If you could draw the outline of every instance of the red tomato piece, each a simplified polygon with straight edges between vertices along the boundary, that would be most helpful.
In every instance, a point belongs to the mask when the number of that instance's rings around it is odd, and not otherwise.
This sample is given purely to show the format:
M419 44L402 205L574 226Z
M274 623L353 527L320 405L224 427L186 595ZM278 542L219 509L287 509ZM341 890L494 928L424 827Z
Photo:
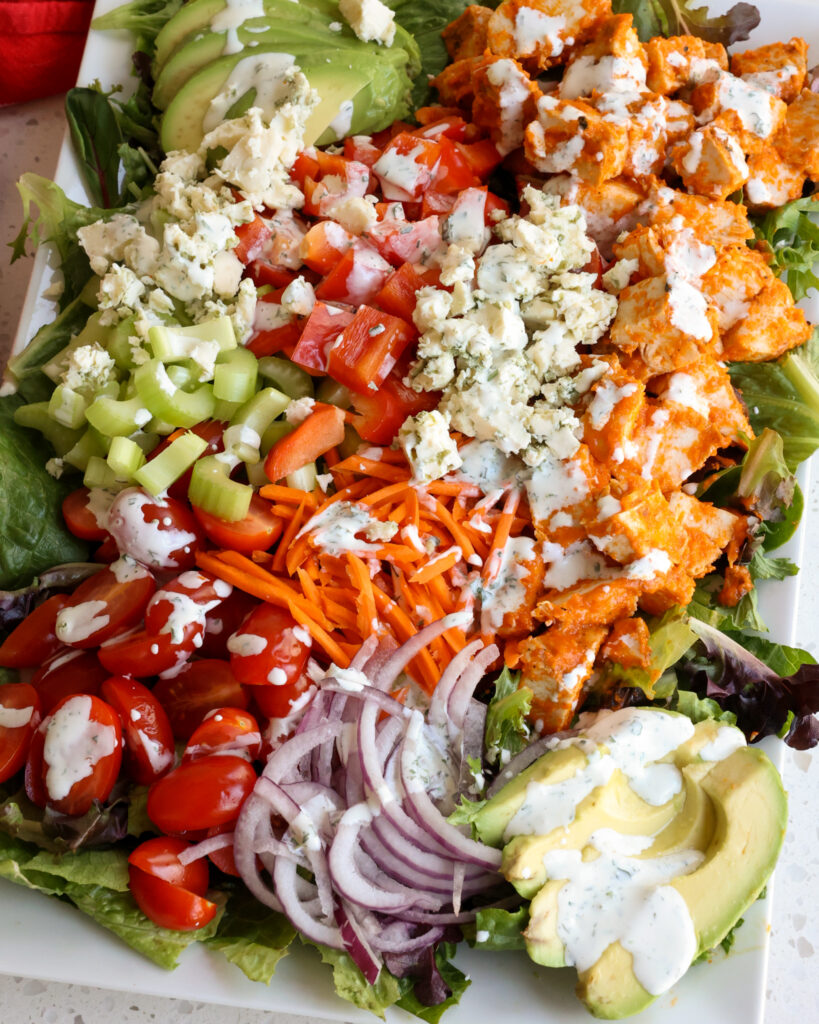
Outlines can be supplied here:
M95 801L105 802L118 777L122 758L122 734L119 717L113 707L93 695L82 694L68 696L58 703L38 727L31 744L26 767L26 791L32 802L38 803L44 794L46 805L66 815L80 816L86 813Z
M83 693L93 695L98 695L101 684L110 674L101 664L95 651L63 647L42 666L31 679L31 683L39 694L43 715L49 713L55 705L69 695Z
M429 283L421 274L416 267L409 263L405 263L393 272L375 299L375 304L381 309L411 324L417 300L417 291Z
M233 522L227 522L193 505L193 510L208 538L215 545L248 554L258 550L265 551L269 550L281 534L283 529L283 520L272 513L270 504L255 493L251 499L248 515L244 519Z
M313 375L324 375L327 371L327 356L329 348L334 344L342 331L353 319L353 314L344 309L317 301L310 315L304 324L300 337L292 356L293 361Z
M462 190L478 183L475 173L472 166L466 157L454 144L449 137L442 137L439 141L441 152L441 157L436 170L432 186L435 191L444 194L457 194Z
M465 158L472 170L472 173L482 181L486 180L491 173L502 161L503 157L489 139L482 139L476 142L468 143L453 142L454 147Z
M140 621L149 602L156 589L156 583L150 572L142 566L127 560L121 560L107 566L81 583L57 615L55 629L57 638L67 645L86 649L95 647L111 637L130 628Z
M391 272L391 266L373 247L359 241L357 245L347 250L336 265L315 290L316 298L326 301L339 301L355 306L370 302L381 288Z
M33 735L40 721L40 700L37 691L29 683L10 683L0 687L0 783L5 782L13 776L24 766Z
M132 864L129 868L129 886L135 901L142 912L157 926L178 931L192 931L200 929L210 922L217 913L218 905L199 895L143 871Z
M395 267L407 262L415 264L425 262L431 254L440 248L442 242L439 216L434 214L422 220L410 221L395 217L386 217L368 229L366 237L378 250L381 255Z
M206 829L235 820L244 801L253 789L257 777L254 768L243 758L229 755L212 755L184 763L154 784L149 791L147 806L148 815L157 827L168 833L177 833L191 830Z
M343 330L328 352L327 371L331 377L356 392L364 392L380 387L407 346L417 338L417 332L411 324L395 316L364 305L359 308L353 319Z
M240 877L240 873L237 868L235 862L232 844L214 850L207 855L210 860L221 872L236 877ZM229 824L212 828L207 831L208 838L228 832L232 831L233 826L231 822Z
M319 165L318 160L302 151L297 157L291 170L291 178L301 186L308 176L314 179L318 178L319 170Z
M168 716L155 696L143 685L134 679L118 676L107 679L101 686L101 695L118 713L122 726L125 743L124 768L130 779L141 785L150 785L170 769L174 761L174 738Z
M55 626L58 613L69 600L69 595L57 594L49 598L33 610L12 630L0 647L0 665L16 668L38 666L62 648L62 642L56 637Z
M256 213L252 221L239 225L235 229L235 233L238 239L238 243L232 250L241 262L246 264L260 255L264 248L265 244L270 238L272 233L268 223Z
M383 195L386 199L404 201L420 199L424 191L431 185L437 165L441 155L441 147L436 142L416 136L408 132L401 132L392 138L386 147L382 156L375 166L374 171L380 182Z
M120 555L116 542L113 537L108 536L98 547L93 556L93 560L98 563L106 564L110 564L118 559Z
M89 489L84 486L66 495L62 503L62 514L68 528L75 536L81 539L93 541L104 541L108 536L108 531L100 525L95 515L88 505Z
M262 603L255 608L228 642L232 671L240 682L251 685L284 688L294 685L302 674L311 650L310 638L287 611L267 603Z
M151 634L144 630L127 633L108 642L99 649L98 656L108 675L131 675L141 678L157 675L185 664L195 649L196 638L201 637L204 631L200 623L187 623L183 628L180 642L176 644L168 633Z
M145 631L152 635L169 635L174 644L184 643L189 628L195 626L199 637L204 636L206 614L221 604L232 592L232 585L198 570L189 570L165 584L155 593L148 605L145 616ZM194 640L195 647L202 642Z
M215 610L206 615L205 634L202 645L199 649L199 656L205 658L217 658L229 661L229 653L227 646L228 639L237 629L248 613L259 603L258 599L235 587L233 593Z
M315 403L311 412L294 430L276 442L267 454L264 465L265 474L273 482L280 480L301 467L313 461L333 447L341 443L344 437L344 413L340 408L322 403Z
M243 688L234 675L228 661L209 658L189 662L176 676L158 680L152 691L167 713L176 739L187 741L209 711L225 706L247 708L248 699Z
M202 531L189 508L172 498L154 498L137 488L128 488L120 493L113 502L108 517L108 526L117 543L119 550L152 569L174 569L180 571L194 567L197 548L201 545L203 538Z
M251 713L241 709L224 707L208 713L203 721L194 732L187 744L182 760L182 764L214 754L232 754L252 762L258 758L261 750L262 739L258 723Z
M303 238L301 249L302 257L307 266L322 275L329 273L347 250L355 244L355 236L335 221L325 220L311 226Z
M284 686L255 686L249 687L251 696L263 715L271 719L285 719L292 711L302 697L310 688L311 684L309 678L303 673L292 685Z
M347 158L364 164L371 168L381 155L381 151L365 136L351 136L344 139L344 154Z
M201 896L207 892L209 884L209 874L205 860L200 858L183 865L179 860L179 855L192 845L183 839L167 836L158 836L145 841L133 850L128 859L129 864L149 875L190 891Z
M356 393L352 395L352 402L355 412L348 418L363 439L372 443L385 445L391 443L405 419L421 411L434 409L438 405L439 395L433 392L418 393L403 383L403 374L394 370L377 391Z

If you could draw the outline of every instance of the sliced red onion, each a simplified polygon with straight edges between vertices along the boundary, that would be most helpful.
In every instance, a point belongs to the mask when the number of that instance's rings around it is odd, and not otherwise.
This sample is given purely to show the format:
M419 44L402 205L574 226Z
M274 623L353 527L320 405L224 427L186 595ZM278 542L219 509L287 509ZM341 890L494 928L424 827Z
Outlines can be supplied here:
M464 866L463 862L458 862L455 866L453 879L452 896L452 907L455 914L460 912L462 897L464 889Z
M233 845L234 839L233 833L223 833L205 839L190 847L184 850L178 855L178 859L181 864L186 865L204 857L217 850Z
M273 874L273 878L282 909L294 926L309 940L336 949L345 948L339 927L330 924L316 913L314 907L312 914L306 905L300 898L296 889L298 876L295 862L282 858L276 858Z
M355 910L348 902L342 901L340 906L336 908L335 917L339 927L341 938L345 948L371 986L376 983L382 966L382 960L372 948L364 934L364 930L356 919Z
M296 734L271 754L261 776L280 781L299 781L305 776L298 774L298 767L303 758L319 745L337 736L341 730L343 723L335 721L326 721L309 730Z
M428 718L431 724L441 726L447 725L447 708L450 696L460 676L476 653L482 649L482 643L480 639L476 639L456 653L444 671L432 695L428 712Z
M433 945L443 937L446 929L442 926L434 926L415 936L408 934L414 930L412 923L402 922L394 922L384 928L373 940L373 944L381 953L407 953L422 949Z
M447 705L447 715L450 726L450 735L452 740L456 741L456 736L453 732L453 728L459 732L463 729L464 721L469 703L473 696L475 689L491 663L499 657L499 651L496 645L492 644L480 651L462 673L449 698Z
M385 688L392 685L409 662L425 647L433 640L449 629L464 625L468 617L462 612L455 612L426 626L399 647L390 657L383 666L379 674L378 685ZM471 621L470 615L467 621Z

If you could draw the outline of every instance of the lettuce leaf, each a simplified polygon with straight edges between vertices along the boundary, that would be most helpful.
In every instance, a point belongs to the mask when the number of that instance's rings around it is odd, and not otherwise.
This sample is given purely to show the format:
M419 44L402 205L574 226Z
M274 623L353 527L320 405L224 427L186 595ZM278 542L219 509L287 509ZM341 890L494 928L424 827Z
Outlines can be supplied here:
M412 95L412 110L424 105L429 101L431 93L429 78L441 72L448 62L449 58L440 32L452 21L461 15L469 4L463 0L386 0L387 4L395 13L395 21L414 36L421 54L421 70L415 80Z
M713 720L731 725L736 725L736 715L732 712L724 709L714 700L710 698L701 698L692 691L678 689L667 707L687 716L694 724L707 720Z
M819 279L813 271L819 259L819 224L808 215L819 213L815 195L794 200L756 220L753 225L757 239L764 244L771 258L771 268L779 276L784 277L797 302L812 288L819 288Z
M531 732L526 718L530 710L533 696L532 691L526 687L518 688L520 674L511 672L505 666L495 684L495 690L487 710L485 729L485 744L487 760L491 763L498 763L505 751L511 756L518 753L528 744Z
M137 39L137 49L147 53L151 52L156 36L166 23L182 7L182 0L131 0L131 2L117 7L111 11L94 19L92 27L97 30L119 30L131 32Z
M431 948L425 952L427 963L412 979L402 978L402 984L406 985L407 981L411 980L411 985L396 1003L399 1007L430 1024L437 1024L447 1009L457 1004L471 982L450 960L455 951L455 944L442 942L433 953Z
M221 953L232 963L236 964L250 980L269 984L280 959L286 955L290 944L296 936L296 931L285 916L272 911L257 900L244 889L238 887L230 893L227 909L214 936L205 941L206 946Z
M687 616L678 609L672 609L660 619L649 624L650 634L651 664L646 668L634 668L626 669L614 663L606 663L600 683L603 692L610 691L619 686L637 688L650 700L664 695L666 687L662 685L671 668L685 655L696 642L697 637L689 624Z
M336 993L345 1000L384 1019L386 1009L398 1002L409 986L404 985L387 970L382 969L375 985L370 985L349 955L345 952L312 943L302 937L304 943L317 949L323 962L331 966Z
M528 924L529 910L527 904L516 911L494 908L485 909L478 911L474 926L470 926L466 936L475 948L501 951L525 949L525 943L522 933Z
M754 5L744 2L737 3L722 15L711 15L707 5L697 5L700 0L613 0L612 9L615 14L630 13L634 16L634 24L640 38L644 42L656 35L694 35L713 43L721 43L725 46L748 39L751 32L760 23L760 13Z

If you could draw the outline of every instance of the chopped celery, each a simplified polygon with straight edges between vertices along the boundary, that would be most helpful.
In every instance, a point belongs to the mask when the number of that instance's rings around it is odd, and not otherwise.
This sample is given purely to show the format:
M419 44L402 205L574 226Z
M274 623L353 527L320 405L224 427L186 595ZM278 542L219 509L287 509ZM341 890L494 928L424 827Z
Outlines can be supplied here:
M247 402L256 392L258 373L258 361L252 352L245 348L239 347L219 356L213 374L213 388L215 399L239 402Z
M161 325L149 328L149 340L154 356L164 362L174 362L185 359L191 359L204 369L209 369L209 376L218 353L234 349L237 345L235 333L231 320L227 317L219 317L212 320L186 327Z
M133 479L136 472L145 463L145 454L140 446L133 440L127 437L118 436L113 438L107 458L107 463L118 479L129 481Z
M207 441L192 432L187 432L174 440L157 456L136 470L133 475L135 480L150 493L154 495L162 493L184 473L208 447Z
M90 458L97 457L104 459L107 453L106 438L93 428L89 426L70 450L65 453L63 457L64 461L85 472Z
M131 337L135 335L135 315L119 321L115 326L108 329L112 332L104 345L120 370L130 371L136 366L130 341Z
M206 383L191 392L182 391L174 382L162 363L154 359L147 362L138 367L134 375L137 391L147 407L154 417L176 427L190 427L212 416L214 405L213 389Z
M102 433L112 437L129 436L149 422L151 414L138 394L130 398L119 400L103 396L96 399L86 410L86 418L90 424Z
M48 404L48 413L56 422L71 429L79 429L85 421L85 412L88 405L88 400L85 396L63 384L59 384L53 391Z
M189 360L185 360L184 362L176 364L171 364L166 367L166 371L168 376L175 386L184 390L191 388L195 384L200 383L200 369L196 364Z
M94 274L87 282L78 296L79 301L91 308L96 309L98 305L98 295L100 283L100 278Z
M217 399L215 402L212 418L218 421L225 422L229 422L243 403L239 402L233 402Z
M84 485L89 488L96 488L115 489L119 487L121 482L114 471L104 458L92 454L88 460L83 479Z
M248 401L239 408L231 420L231 425L246 425L262 436L269 426L289 405L291 400L288 396L274 388L264 388L258 392Z
M271 483L264 471L264 462L261 460L253 464L246 464L246 471L248 479L251 485L255 487L261 487Z
M276 387L293 399L305 397L313 397L314 393L313 379L308 373L288 359L274 356L268 356L259 360L259 373L271 380Z
M227 521L235 521L245 518L248 512L253 492L253 487L230 479L231 461L217 455L211 455L200 459L194 463L188 494L191 503L211 514Z
M261 453L266 454L275 443L294 429L294 425L285 420L276 420L263 432L261 439Z
M313 491L317 484L317 471L315 463L311 462L301 467L297 470L287 475L285 479L288 486L300 490L309 492Z
M244 463L254 464L260 460L260 435L250 427L244 424L236 424L227 428L223 434L223 438L225 450L229 455L237 458Z
M112 327L101 324L102 312L94 312L88 319L84 327L72 337L70 342L41 367L43 373L56 383L67 368L70 355L75 349L87 345L98 344L104 349Z
M61 457L75 445L82 435L82 431L68 428L60 424L51 417L48 412L49 402L44 401L18 407L14 412L13 419L18 425L39 431L53 447L57 455Z
M345 386L327 377L322 380L319 385L316 396L318 401L345 409L350 408L351 402L351 395L349 389Z

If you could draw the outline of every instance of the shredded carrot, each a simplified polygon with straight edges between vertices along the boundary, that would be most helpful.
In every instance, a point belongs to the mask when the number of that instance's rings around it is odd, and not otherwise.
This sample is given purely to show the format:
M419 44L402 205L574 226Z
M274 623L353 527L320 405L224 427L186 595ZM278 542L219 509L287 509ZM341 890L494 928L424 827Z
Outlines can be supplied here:
M453 567L461 559L461 552L456 548L451 548L432 557L409 578L411 583L427 583L434 577L440 575Z
M509 538L510 531L520 499L520 492L516 489L509 492L504 505L502 514L498 520L492 544L488 556L485 561L482 576L484 583L488 583L496 578L502 563L502 551Z
M274 570L281 572L285 567L287 554L301 526L304 510L306 506L306 502L302 501L282 535L277 548L273 563Z
M364 639L374 630L374 624L377 620L375 601L372 582L369 571L363 561L355 554L347 553L347 571L351 582L358 593L358 613L359 629Z
M261 488L259 492L260 496L269 500L290 505L297 506L303 502L309 507L315 508L317 504L314 497L310 492L306 492L299 489L280 484L267 484Z
M346 471L366 475L376 479L381 479L389 481L407 481L410 477L409 469L400 467L361 456L353 455L333 467L333 472Z

